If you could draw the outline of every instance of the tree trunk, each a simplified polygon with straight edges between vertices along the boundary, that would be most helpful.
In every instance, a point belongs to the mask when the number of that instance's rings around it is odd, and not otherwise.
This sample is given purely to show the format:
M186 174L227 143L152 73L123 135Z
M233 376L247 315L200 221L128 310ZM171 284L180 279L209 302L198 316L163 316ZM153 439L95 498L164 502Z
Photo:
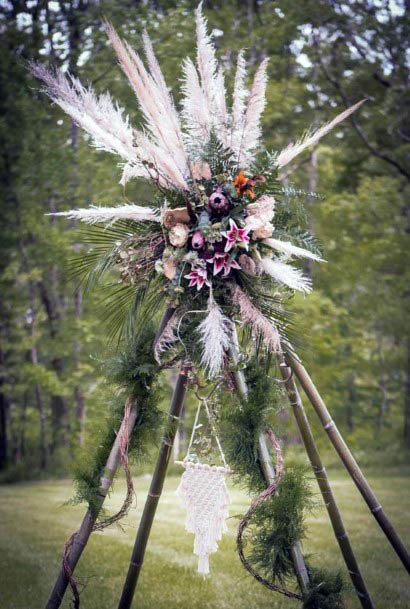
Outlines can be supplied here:
M410 449L410 340L408 340L406 348L407 352L407 359L406 380L405 385L404 408L404 441L406 448Z
M2 375L0 378L0 470L5 469L8 463L8 425L7 427L9 404L8 399L2 388L4 384L4 378ZM2 350L0 348L0 363L1 369L4 369L4 355Z

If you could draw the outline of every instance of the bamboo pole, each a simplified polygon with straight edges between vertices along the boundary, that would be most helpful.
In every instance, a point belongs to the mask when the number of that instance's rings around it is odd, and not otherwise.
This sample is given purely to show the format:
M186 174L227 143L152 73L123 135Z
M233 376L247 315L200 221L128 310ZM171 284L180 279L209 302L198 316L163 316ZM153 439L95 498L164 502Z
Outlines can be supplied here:
M137 407L133 404L128 417L128 421L124 418L110 452L100 479L100 485L98 490L94 507L92 512L88 509L83 519L77 535L76 535L67 560L69 569L73 572L87 544L110 487L111 486L119 465L120 459L120 440L125 431L126 423L128 427L128 438L129 438L135 425L138 413ZM47 602L46 609L59 609L69 582L64 566L62 566L56 580Z
M151 529L161 494L176 432L185 397L189 365L185 362L181 367L175 387L168 415L168 419L158 454L157 462L140 522L127 574L118 607L120 609L130 609L136 587L143 562L146 548Z
M317 447L303 404L290 368L282 365L280 369L297 424L309 459L325 504L333 530L345 563L358 597L363 609L375 609L372 599L364 581L339 510Z
M387 516L344 440L319 393L303 365L291 354L287 354L288 363L293 370L308 398L315 410L325 430L348 472L362 495L370 510L406 569L410 574L410 556L400 537L394 528Z
M307 592L309 587L309 576L302 552L301 545L298 541L291 549L291 555L296 577L303 595ZM269 450L266 441L264 433L259 436L258 445L258 457L261 464L263 474L267 485L271 484L275 478L275 473L270 456ZM233 372L236 386L238 392L241 397L246 399L248 394L248 389L243 371L237 369ZM239 345L236 330L233 331L233 339L229 351L231 358L236 365L239 358Z

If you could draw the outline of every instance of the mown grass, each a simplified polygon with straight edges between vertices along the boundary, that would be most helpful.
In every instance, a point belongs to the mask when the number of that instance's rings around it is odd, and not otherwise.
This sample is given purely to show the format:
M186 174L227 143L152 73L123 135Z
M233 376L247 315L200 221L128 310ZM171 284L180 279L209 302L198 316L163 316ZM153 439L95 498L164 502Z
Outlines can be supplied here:
M192 537L183 530L184 513L175 492L178 482L177 477L168 477L149 542L145 561L133 607L143 609L284 609L299 607L297 603L267 591L245 573L235 552L236 515L244 512L250 499L236 487L231 489L232 507L228 533L220 543L220 551L211 558L212 576L205 580L196 574L195 558L192 554ZM84 507L64 504L73 494L71 483L66 481L19 484L0 487L0 605L2 609L36 609L44 607L52 583L58 569L63 543L80 522ZM378 609L407 609L410 605L410 591L407 575L352 483L341 471L331 475L335 492L364 574ZM136 481L137 505L124 521L122 530L118 527L94 534L75 573L88 581L81 598L83 609L116 609L137 526L150 477L138 477ZM380 475L372 475L370 480L386 511L404 539L409 542L410 487L406 470L398 470ZM304 542L304 550L317 565L344 569L324 508L320 506L308 519L309 536ZM120 505L124 487L119 480L107 504L111 510ZM357 609L359 605L352 591L348 589L345 598L347 609ZM69 608L69 594L62 606Z

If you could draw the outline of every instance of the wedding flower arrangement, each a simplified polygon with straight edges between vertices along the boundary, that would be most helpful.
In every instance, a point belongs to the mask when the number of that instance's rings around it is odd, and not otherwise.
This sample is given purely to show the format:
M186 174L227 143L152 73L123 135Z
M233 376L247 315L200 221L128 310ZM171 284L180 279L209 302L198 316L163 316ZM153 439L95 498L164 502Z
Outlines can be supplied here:
M119 155L123 162L122 185L132 178L144 178L155 184L159 192L153 205L148 207L130 204L113 207L93 207L56 214L98 225L97 249L93 243L94 232L90 233L91 250L79 264L79 271L100 274L117 267L125 292L116 288L111 314L116 320L116 329L120 328L118 296L129 297L129 322L138 307L141 312L148 301L152 313L166 298L175 308L175 312L156 347L157 356L176 339L175 329L179 324L178 335L182 337L181 318L189 310L202 311L205 317L189 316L203 340L201 362L212 376L218 374L223 366L232 316L237 313L270 350L277 351L286 335L283 310L279 303L279 295L297 290L306 293L311 290L311 282L293 262L299 258L322 260L312 237L300 227L290 199L295 193L281 185L280 171L305 149L313 145L360 106L359 102L316 131L309 132L277 154L266 151L261 144L261 116L264 109L268 62L265 58L257 69L249 90L246 85L247 71L244 53L239 52L230 107L225 86L223 67L219 65L200 5L196 12L197 42L197 61L187 59L183 65L182 107L178 112L167 86L147 33L143 38L146 63L107 23L107 32L120 63L135 93L144 121L142 130L133 128L121 108L107 94L97 95L73 77L49 71L39 64L32 64L32 72L45 83L48 95L80 126L88 132L97 148ZM195 337L195 331L191 323L188 336Z
M77 78L32 63L32 73L45 83L45 92L89 135L94 146L121 157L122 185L134 178L144 178L157 188L151 205L128 204L106 207L94 206L55 213L88 224L85 239L90 248L74 262L75 271L88 289L105 277L109 278L104 303L105 321L110 322L111 334L127 333L134 341L141 335L134 324L144 327L166 301L168 308L154 340L153 355L158 365L170 347L174 347L175 359L182 360L196 380L200 371L215 381L210 394L218 398L223 384L230 391L226 438L231 462L253 492L269 484L263 495L264 506L259 520L260 534L252 540L262 549L253 561L262 565L272 581L285 579L291 572L291 548L303 534L302 511L308 500L299 476L283 476L279 503L272 501L281 472L280 448L277 440L276 480L267 480L257 454L260 443L261 421L272 408L274 381L262 370L258 347L264 346L264 355L292 349L289 322L284 303L296 290L306 294L312 290L311 279L302 272L299 259L322 261L318 245L301 220L300 197L312 195L282 185L282 169L358 109L363 102L355 104L315 131L310 131L278 153L267 151L262 144L261 117L264 109L268 62L265 58L257 68L249 89L244 51L238 53L232 96L227 95L223 66L218 61L200 5L196 11L197 61L184 60L181 108L176 108L146 32L142 38L146 61L107 24L107 34L138 101L143 123L139 130L131 126L128 117L107 92L99 96L90 88L85 88ZM215 415L206 398L200 396L190 446L194 439L202 402L225 467L198 463L187 454L180 490L187 507L187 528L196 534L195 547L201 573L208 573L208 560L224 530L229 504L223 476L230 473L215 427ZM249 351L253 351L254 382L247 388L237 348L236 324L242 328L241 337L253 337ZM340 597L340 582L335 580L322 595L324 576L311 573L311 588L304 606L315 606L309 594ZM147 367L142 361L138 368L125 366L134 381ZM268 587L298 599L303 597L268 582ZM279 533L271 546L272 522ZM278 553L272 562L271 551ZM232 390L239 392L234 400Z

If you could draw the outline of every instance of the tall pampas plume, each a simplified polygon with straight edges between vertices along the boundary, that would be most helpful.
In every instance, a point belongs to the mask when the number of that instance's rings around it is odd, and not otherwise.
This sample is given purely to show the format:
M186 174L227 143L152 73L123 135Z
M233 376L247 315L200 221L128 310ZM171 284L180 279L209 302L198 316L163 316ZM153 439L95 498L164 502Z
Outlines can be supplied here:
M278 240L279 239L269 238L263 241L264 244L271 248L288 256L292 256L309 259L320 262L325 262L321 257L303 248L293 245L291 242Z
M152 143L162 148L163 153L167 155L167 163L169 167L174 167L181 176L179 187L186 189L187 185L183 176L188 173L188 166L187 155L183 145L182 136L179 128L178 119L169 93L166 87L163 75L159 76L160 69L147 36L145 40L145 48L149 63L154 69L153 75L148 72L139 56L128 43L123 42L111 24L106 22L107 34L116 53L121 66L129 81L134 91L144 118L145 126L153 139ZM162 172L166 173L165 167L158 167ZM139 134L141 140L145 134ZM145 142L149 139L145 135Z
M153 208L140 206L131 204L114 207L107 207L91 206L90 208L70 210L63 212L55 212L47 215L66 217L70 219L75 219L80 220L88 224L94 224L99 223L108 224L123 219L130 219L139 222L151 221L156 222L160 222L160 215L159 210Z
M279 169L285 166L307 148L318 143L320 139L326 135L338 125L362 106L366 99L364 99L350 107L330 121L315 131L309 132L303 136L296 142L289 145L283 150L279 154L275 160L275 164Z
M217 72L218 68L214 46L210 37L207 32L207 22L202 13L202 1L198 6L195 12L197 40L197 64L201 82L202 89L208 106L208 111L212 117L214 109L214 99L217 83Z
M230 141L230 148L238 155L240 144L244 135L244 121L246 106L246 99L249 93L245 86L245 82L247 73L246 68L246 63L243 50L240 50L237 60L237 64L234 83L231 126Z
M281 344L279 332L269 319L265 317L259 309L254 305L246 294L235 284L231 284L232 301L239 309L240 315L243 322L251 327L254 334L263 338L269 350L273 352L279 352L281 348Z
M307 293L311 292L312 287L310 278L306 277L300 270L282 261L269 258L262 258L260 263L264 272L272 277L276 281L284 284L291 288L291 289Z
M253 158L255 149L257 148L261 135L261 116L266 104L267 69L268 59L266 58L261 63L256 72L247 103L245 112L243 132L239 149L238 164L242 166L249 163Z
M133 141L133 130L129 123L128 117L124 115L123 110L113 101L108 93L97 96L91 87L85 88L78 79L70 75L66 76L60 71L49 70L39 63L32 62L28 65L33 75L45 84L44 92L72 118L74 122L88 133L92 138L93 145L97 148L121 156L124 160L131 162L136 160L137 156Z
M207 314L205 318L198 326L197 331L201 335L202 351L201 363L208 371L209 378L212 378L219 374L223 366L225 356L231 340L232 332L232 323L223 313L211 294L208 301Z
M192 60L188 58L183 63L182 67L183 71L182 86L182 90L183 96L181 101L182 107L182 115L185 123L186 137L187 142L190 147L198 146L198 142L207 141L210 134L212 121L204 93L201 86L196 68Z

